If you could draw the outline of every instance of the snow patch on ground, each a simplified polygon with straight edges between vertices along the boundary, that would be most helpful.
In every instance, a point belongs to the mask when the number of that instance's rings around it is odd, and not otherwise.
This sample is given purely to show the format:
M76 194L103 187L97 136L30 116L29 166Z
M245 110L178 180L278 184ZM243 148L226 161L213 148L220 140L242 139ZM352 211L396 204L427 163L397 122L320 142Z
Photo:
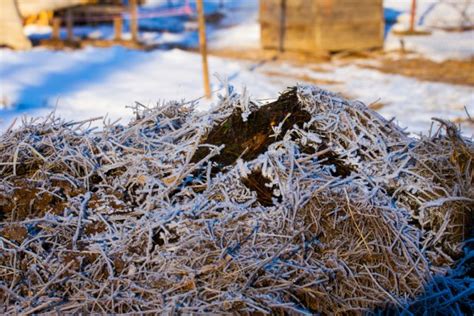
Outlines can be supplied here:
M117 46L106 49L90 48L78 51L55 52L37 48L29 52L15 52L5 49L0 51L0 130L9 124L13 118L22 114L43 115L56 108L58 113L69 119L81 119L108 114L111 119L130 117L132 113L124 107L137 101L150 106L161 100L183 99L192 100L202 97L201 60L198 54L177 50L159 50L151 52L131 51ZM428 131L431 116L447 118L466 118L464 106L472 116L474 112L474 88L439 83L423 82L410 78L382 73L352 65L324 64L325 71L311 70L311 65L300 67L270 63L263 66L249 62L210 57L210 71L226 78L239 89L245 84L253 96L260 99L275 98L281 90L294 84L305 74L308 78L337 81L341 83L324 86L369 103L379 100L385 105L379 111L386 117L396 116L401 125L413 132ZM450 3L433 6L434 2L430 0L419 0L417 20L419 29L431 29L432 35L398 37L389 32L386 42L386 49L400 49L400 38L404 41L405 49L417 52L424 57L440 61L453 58L468 58L474 55L474 31L455 33L438 30L435 21L443 21L444 25L459 23L459 15ZM207 14L217 9L225 14L223 20L207 25L210 49L251 49L260 47L260 31L258 21L258 1L225 0L220 8L220 0L206 1ZM170 17L168 25L180 20L182 32L146 31L141 32L143 40L151 44L175 45L185 47L196 47L198 42L195 23L192 19ZM384 0L386 18L396 21L395 28L406 27L411 0ZM110 39L113 33L112 25L103 25L96 27L79 27L75 29L75 36L92 36ZM33 38L48 37L51 29L29 26L24 31ZM167 6L168 0L154 0L144 10L152 10L158 6ZM216 91L222 88L222 84L213 76L212 89ZM213 101L201 100L200 110L208 108ZM142 21L150 26L168 19ZM474 130L474 126L466 126L464 132L470 136ZM266 71L280 72L283 76L267 76ZM124 38L130 37L125 26Z
M416 20L417 24L417 30L426 30L434 32L430 35L418 36L398 36L393 34L393 30L407 30L410 18L411 0L384 0L384 5L387 31L385 45L386 50L401 50L403 41L405 49L419 54L423 57L439 61L450 59L467 59L474 55L474 31L466 32L444 32L440 28L455 28L461 26L469 27L474 25L474 0L443 0L439 1L427 0L418 0ZM208 45L210 49L247 50L260 48L259 2L255 0L209 0L204 2L206 15L217 13L223 14L223 20L207 24ZM197 25L195 21L195 0L189 0L192 15L153 17L154 14L167 12L171 9L178 9L187 5L185 0L155 0L147 2L146 6L140 8L140 12L150 17L140 19L141 33L142 40L147 44L168 47L198 48ZM88 26L78 26L74 30L76 37L112 39L113 35L113 28L111 23L92 27ZM37 40L50 37L50 28L43 27L27 26L24 32L31 38ZM123 39L130 38L128 21L126 18L125 22ZM66 31L62 30L61 36L66 38Z
M216 26L209 39L209 44L212 49L233 49L237 50L252 49L256 49L260 48L260 30L258 5L258 1L242 1L241 3L237 2L229 2L224 8L223 13L225 16L223 20Z
M462 26L466 27L474 25L474 1L470 0L417 0L416 15L416 22L419 29L454 28ZM384 0L384 7L399 11L401 14L398 18L398 24L400 25L400 29L408 29L410 21L411 4L412 0Z
M405 50L415 52L429 58L429 59L440 62L450 59L468 59L474 57L474 31L457 32L433 31L431 35L411 36L398 36L391 33L386 40L385 47L386 50L400 50L404 46Z
M152 105L161 100L195 100L203 95L201 60L200 54L175 49L166 51L160 50L149 52L132 51L121 47L113 47L108 49L92 48L76 51L63 51L59 52L37 49L27 52L14 52L6 49L0 50L0 98L8 107L0 110L0 129L4 128L16 117L23 114L34 115L45 115L54 109L64 118L77 120L106 115L113 120L120 118L127 119L133 114L125 107L137 101L146 105ZM299 67L276 63L261 64L214 57L209 57L210 72L225 78L239 90L246 85L252 97L263 100L273 99L287 87L302 81L304 75L311 79L329 80L340 83L323 85L325 87L369 104L378 101L385 105L380 111L387 118L396 117L400 124L412 132L427 132L432 116L453 119L466 117L464 106L472 114L474 110L474 90L470 87L420 81L402 76L386 74L352 65L332 64ZM212 77L212 89L216 95L223 85L216 77ZM210 107L212 100L201 100L199 109L204 110ZM465 134L472 135L473 128L466 125ZM281 73L281 76L268 76L271 71Z
M193 100L201 97L203 93L201 58L199 54L177 50L145 52L133 51L120 47L113 47L108 49L88 48L84 50L55 52L41 49L37 49L27 52L15 52L5 49L0 51L0 95L6 103L0 111L0 118L5 125L15 117L22 114L35 115L44 115L56 108L57 113L69 119L81 119L108 114L111 119L128 118L133 113L124 106L133 105L135 101L148 105L152 105L161 100ZM220 58L210 57L209 61L211 74L215 73L229 78L230 82L240 88L245 84L252 95L259 98L273 98L283 87L269 84L263 75L246 68L246 64ZM212 77L212 90L219 90L223 86L216 77ZM204 100L201 104L201 109L207 109L211 102Z
M417 0L416 30L432 32L431 34L415 36L411 35L405 36L396 35L392 32L387 35L385 45L385 50L400 50L403 44L405 49L419 54L426 58L441 62L450 59L468 59L474 56L474 31L454 32L447 32L442 30L474 26L474 1L470 0L458 0L454 1L448 0L435 1L429 0ZM401 31L405 31L409 29L410 20L411 0L385 0L384 3L385 10L390 12L390 18L395 18L396 22L391 31Z
M382 103L383 107L377 111L390 120L393 116L399 124L414 133L427 133L431 125L431 118L436 117L453 120L466 117L466 108L469 113L474 113L474 88L465 86L423 81L399 75L387 74L374 70L362 68L356 65L347 65L327 64L322 67L323 71L318 71L307 69L303 69L288 65L284 65L280 67L267 66L267 70L280 72L289 76L298 76L305 75L312 79L323 81L331 81L340 83L322 85L326 88L341 93L347 97L359 100L368 105L374 103ZM474 135L474 129L472 125L462 125L464 134L470 136Z
M209 40L209 45L211 49L230 49L239 50L252 49L256 49L260 48L260 26L256 23L250 23L248 24L243 24L227 29L222 29L212 34Z

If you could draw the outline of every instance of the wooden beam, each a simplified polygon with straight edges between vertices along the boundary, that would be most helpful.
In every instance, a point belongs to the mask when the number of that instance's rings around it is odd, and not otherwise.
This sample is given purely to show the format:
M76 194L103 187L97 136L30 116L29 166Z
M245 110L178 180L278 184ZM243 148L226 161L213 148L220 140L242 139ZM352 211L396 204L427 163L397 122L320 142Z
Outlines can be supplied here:
M287 5L286 0L280 0L280 10L279 31L279 51L283 53L285 45L286 25L286 16L287 12L286 11Z
M72 11L71 9L67 9L66 14L66 18L67 36L67 40L71 41L74 39L73 28L74 24Z
M211 97L211 93L208 67L207 50L206 28L205 21L203 4L203 0L197 0L197 8L199 28L199 35L200 51L202 56L203 74L203 78L205 94L206 97L209 98Z
M122 35L123 21L121 16L116 16L118 17L114 17L113 23L114 25L114 39L118 41L119 41L122 39Z
M61 18L53 18L52 23L52 39L59 40L60 38Z
M129 0L130 8L130 23L132 39L133 41L137 41L138 39L138 14L137 9L138 11L137 4L137 0Z

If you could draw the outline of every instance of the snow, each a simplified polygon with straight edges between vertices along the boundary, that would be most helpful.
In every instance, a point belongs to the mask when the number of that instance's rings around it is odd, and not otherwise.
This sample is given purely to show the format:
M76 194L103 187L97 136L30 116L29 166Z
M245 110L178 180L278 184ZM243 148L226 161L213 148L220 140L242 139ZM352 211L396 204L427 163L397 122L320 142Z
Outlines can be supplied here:
M260 46L260 26L256 23L249 23L247 24L243 24L233 27L226 29L222 29L217 31L211 35L210 40L210 49L233 49L237 50L254 49L258 49Z
M474 1L470 0L443 0L439 1L427 0L417 0L416 30L421 31L426 31L432 34L412 36L414 35L403 36L395 35L392 31L405 31L409 29L410 18L411 0L385 0L384 3L386 19L395 22L389 31L386 38L385 45L385 50L399 50L402 46L402 40L406 50L411 51L438 62L444 61L450 59L468 59L474 56L474 31L456 32L449 32L445 31L464 27L468 28L474 26Z
M120 118L127 119L133 114L126 107L137 101L146 105L152 105L161 100L196 100L203 95L201 61L199 54L176 49L166 51L165 47L196 47L198 43L195 21L190 17L170 17L144 21L151 29L141 33L142 39L151 44L164 44L163 49L149 52L132 51L121 47L101 48L88 48L83 50L58 52L37 48L27 52L15 52L5 49L0 49L0 130L9 125L15 117L23 114L34 115L44 115L55 109L61 115L68 119L82 119L104 115L113 120ZM359 99L368 104L378 101L385 105L378 111L387 118L395 116L400 124L412 132L425 132L429 129L431 116L453 119L466 118L465 107L472 116L474 112L474 91L472 87L422 81L397 75L385 74L352 64L333 64L299 66L270 62L264 64L214 57L210 57L210 73L227 79L240 90L245 85L253 97L263 100L276 98L282 90L300 81L303 75L310 79L329 80L340 83L322 85L326 88L340 92L347 96ZM474 56L474 31L462 32L445 32L434 22L442 18L444 26L459 24L459 16L450 4L445 3L436 5L430 0L418 0L418 28L431 31L431 36L403 36L405 48L416 52L424 57L439 61L454 58L460 59ZM223 20L207 25L210 49L250 50L259 48L260 38L258 19L258 1L226 0L222 9L219 0L206 1L206 13L219 11L225 14ZM400 49L400 38L390 30L406 27L411 0L384 0L386 19L394 24L388 23L387 30L386 49ZM97 27L75 27L75 36L110 38L114 32L110 25L101 25ZM214 100L201 99L199 109L203 110L211 107L222 84L215 75L211 77ZM37 39L50 36L50 28L29 26L24 30L29 36ZM180 31L153 31L152 27L167 21ZM142 10L152 10L168 4L168 0L153 0ZM474 127L465 125L464 130L465 135L472 135ZM175 5L182 5L184 1L172 0ZM268 72L282 73L272 77ZM193 7L195 1L189 1ZM130 36L126 31L124 37Z
M278 66L267 66L267 70L280 72L288 76L295 75L306 75L311 79L332 81L337 83L322 85L328 89L339 92L345 96L359 100L366 104L379 103L385 105L377 111L388 119L394 117L402 127L406 127L412 133L427 133L431 125L431 118L436 117L454 120L466 117L466 108L469 113L474 113L474 88L465 86L423 81L399 75L386 74L375 70L367 69L354 64L340 65L336 64L319 65L320 71L299 68L288 65ZM474 135L472 126L462 125L465 135Z
M112 120L120 118L127 119L133 114L125 107L131 105L136 101L146 105L152 105L164 100L195 100L203 95L200 54L176 49L170 50L157 50L150 52L133 51L120 47L106 48L88 48L83 50L54 52L38 48L28 52L14 52L6 49L0 50L1 99L9 107L0 111L1 118L0 129L6 127L16 117L22 114L35 115L45 115L54 110L63 117L76 120L105 115ZM474 113L474 91L471 87L421 81L403 76L386 74L354 65L330 64L300 67L277 63L258 64L210 56L210 72L226 79L238 89L246 86L251 96L263 100L274 98L287 87L303 81L297 78L305 75L312 79L332 80L341 83L323 86L369 104L379 100L385 105L379 112L388 119L395 115L400 124L412 132L428 132L431 116L453 119L466 117L464 106L470 113ZM211 82L215 98L222 84L214 75ZM202 99L198 110L208 109L213 101ZM282 76L267 76L270 71L282 73ZM472 127L466 126L465 134L472 135Z
M432 35L416 36L398 36L393 34L392 30L407 30L409 25L411 5L411 0L384 0L384 5L387 30L385 49L390 50L399 50L401 46L400 38L404 41L405 49L409 50L436 61L443 61L449 59L467 59L474 56L474 31L464 32L446 32L441 29L474 26L474 0L443 0L439 1L429 0L417 0L417 30L431 31ZM224 10L226 16L220 25L209 30L210 36L210 47L216 49L232 49L236 50L249 49L255 49L260 47L260 30L258 12L258 1L247 0L237 5L233 2L225 5L230 9ZM461 14L465 7L465 15Z
M258 17L258 1L244 1L240 3L231 2L225 6L223 11L225 17L210 35L210 49L229 49L231 48L235 50L256 49L260 48L260 27Z
M405 49L422 55L423 56L435 61L440 62L451 59L468 59L474 57L474 31L456 32L448 32L440 30L434 30L431 35L411 36L398 36L391 33L386 40L385 47L386 50L399 50L402 45L401 41L403 41Z
M416 16L416 20L419 28L423 29L444 28L456 28L460 26L470 26L474 25L474 2L471 0L417 0ZM397 11L401 14L398 19L398 23L404 26L408 29L410 18L411 0L384 0L384 7L392 9Z
M208 23L207 28L208 41L210 49L232 49L236 50L253 49L258 49L260 46L260 27L258 19L258 1L250 0L243 1L235 0L222 1L223 7L220 6L221 0L204 1L206 15L211 15L218 12L223 15L222 20L216 22ZM164 37L148 35L145 39L148 44L169 44L178 45L181 47L198 47L198 37L196 36L197 24L192 17L168 17L166 18L159 18L145 19L141 20L140 25L142 28L153 30L167 30L168 36ZM168 1L159 0L148 2L145 9L153 12L161 9L166 10ZM178 7L186 2L180 1L172 2ZM191 7L195 8L195 1L190 1Z
M113 47L108 49L92 48L76 51L55 52L41 49L37 49L27 52L14 52L6 49L0 50L0 76L1 94L7 109L0 110L0 115L6 125L15 116L25 113L32 115L43 115L54 109L61 115L69 119L83 119L108 113L109 118L113 119L129 117L132 113L124 106L131 105L136 101L150 106L161 100L193 100L201 97L203 93L201 74L201 58L198 54L175 49L166 51L158 50L151 52L132 51L121 47ZM264 98L274 97L281 88L268 84L263 75L251 72L237 62L211 57L209 61L211 73L218 71L221 75L229 77L237 87L247 85L251 94ZM212 77L212 90L220 89L221 85L217 77ZM205 100L200 109L206 109L210 104Z

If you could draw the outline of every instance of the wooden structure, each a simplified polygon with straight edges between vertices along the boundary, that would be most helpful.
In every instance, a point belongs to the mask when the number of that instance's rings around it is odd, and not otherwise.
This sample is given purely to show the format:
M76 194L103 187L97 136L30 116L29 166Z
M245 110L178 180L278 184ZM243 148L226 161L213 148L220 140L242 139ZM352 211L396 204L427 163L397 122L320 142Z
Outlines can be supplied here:
M384 33L383 0L260 0L261 45L264 49L315 54L315 55L347 50L355 51L383 47Z
M0 46L7 46L18 50L30 49L32 45L28 38L23 34L23 19L29 16L34 15L47 10L56 10L60 9L93 2L97 0L13 0L0 0Z

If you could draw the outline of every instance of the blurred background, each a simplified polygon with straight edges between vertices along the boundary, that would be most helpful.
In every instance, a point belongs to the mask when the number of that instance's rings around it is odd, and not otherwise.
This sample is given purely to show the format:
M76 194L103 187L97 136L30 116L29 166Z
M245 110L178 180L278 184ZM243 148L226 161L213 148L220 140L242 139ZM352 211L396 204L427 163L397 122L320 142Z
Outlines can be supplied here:
M127 107L137 101L149 107L165 100L199 100L197 110L206 110L215 102L228 82L241 92L245 88L253 98L265 102L275 99L282 90L297 83L309 83L337 92L347 98L361 100L387 118L393 118L411 133L429 133L432 117L450 119L459 124L464 135L472 138L474 127L474 0L113 0L2 0L0 6L0 130L8 128L17 118L46 115L54 110L69 121L104 116L112 121L121 119L124 124L133 114ZM200 39L199 6L202 1L206 40ZM203 56L207 59L211 96L205 98L206 87Z

